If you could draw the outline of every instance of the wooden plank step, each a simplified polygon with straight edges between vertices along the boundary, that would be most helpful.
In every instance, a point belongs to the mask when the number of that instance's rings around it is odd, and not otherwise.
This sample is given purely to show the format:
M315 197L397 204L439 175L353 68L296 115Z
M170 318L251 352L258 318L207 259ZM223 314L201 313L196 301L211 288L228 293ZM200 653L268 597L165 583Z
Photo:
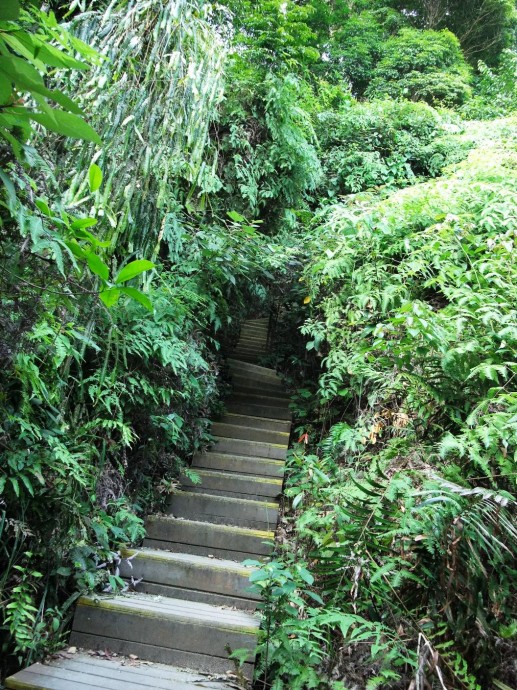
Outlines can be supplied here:
M238 343L239 346L245 344L253 346L267 346L267 334L262 335L262 334L245 333L241 333Z
M267 341L269 331L267 326L257 325L245 325L241 328L240 335L240 339L248 337L259 338Z
M225 437L215 437L216 440L212 448L213 451L219 453L229 453L239 455L252 455L250 456L279 460L285 460L287 453L287 444L278 444Z
M243 340L247 338L253 338L257 340L261 340L267 342L268 333L268 329L261 326L246 326L243 328L241 328L240 336L240 340Z
M259 530L227 525L213 524L207 522L182 519L178 519L171 516L154 515L147 518L146 523L147 536L144 541L144 547L167 549L177 552L184 552L240 561L250 558L260 558L268 555L271 551L274 538L274 530Z
M259 623L257 616L245 612L221 608L202 603L142 594L107 597L84 596L79 599L74 619L71 644L80 647L105 650L127 655L134 654L143 659L213 673L223 673L233 667L228 658L228 648L254 650ZM247 663L244 670L249 677L252 672L252 664Z
M234 351L235 356L246 359L254 357L257 359L261 358L267 355L267 351L266 348L253 347L249 346L238 346Z
M282 479L227 472L220 470L196 470L201 480L201 484L195 484L187 477L182 478L182 486L187 488L189 492L249 499L257 501L273 501L277 500L282 490Z
M120 565L120 573L123 578L141 580L136 586L136 591L156 595L201 602L219 606L227 606L245 609L254 609L259 596L251 587L249 579L252 570L230 560L223 560L185 553L172 553L164 550L143 548L143 549L125 549L122 554L123 559Z
M242 379L232 379L231 383L232 387L232 392L243 395L256 395L267 396L272 395L290 403L292 395L289 393L285 392L285 388L282 389L275 386L270 386L257 381Z
M100 690L174 690L231 690L235 685L225 683L222 679L211 680L210 676L188 671L164 664L139 665L139 662L122 657L112 658L105 657L101 658L78 652L71 658L59 658L50 660L47 664L37 663L5 680L5 687L14 690Z
M289 398L270 393L261 394L260 392L249 392L232 391L229 397L232 401L250 402L254 404L269 405L274 408L276 414L276 408L288 408L290 402Z
M281 382L281 378L274 369L258 365L240 361L240 360L233 358L228 358L227 361L229 368L233 371L237 371L246 372L250 375L254 374L254 375L273 379Z
M240 359L243 363L256 364L257 364L262 361L265 356L265 354L259 354L261 355L253 354L248 354L242 353L238 355Z
M171 498L169 505L169 513L177 517L183 517L189 520L200 521L206 521L211 523L238 526L267 531L275 530L278 517L278 507L276 503L235 498L183 491L177 491Z
M211 427L211 433L217 437L221 437L254 441L259 441L263 443L272 443L282 445L288 447L290 435L288 432L264 429L259 429L255 427L250 427L222 422L214 422Z
M252 352L258 351L265 352L267 351L267 344L265 339L260 339L254 340L246 338L240 339L234 351L236 353L240 350L248 350Z
M225 402L225 408L228 413L236 413L245 415L249 415L257 417L271 418L272 416L279 420L291 420L292 416L291 411L284 407L273 408L272 406L243 402L236 400L231 400L231 399Z
M234 425L239 425L261 429L281 431L290 433L291 423L287 421L280 420L233 413L225 413L218 421Z
M192 464L192 468L196 470L201 469L218 470L245 475L251 475L263 477L270 477L279 479L283 478L285 471L285 462L281 460L272 460L250 456L243 456L227 453L216 453L208 450L208 452L196 454L193 459Z
M264 377L255 379L251 376L239 373L233 373L231 379L232 386L236 389L239 388L255 388L269 392L275 392L283 396L287 397L289 394L285 391L285 387L282 382L263 378Z

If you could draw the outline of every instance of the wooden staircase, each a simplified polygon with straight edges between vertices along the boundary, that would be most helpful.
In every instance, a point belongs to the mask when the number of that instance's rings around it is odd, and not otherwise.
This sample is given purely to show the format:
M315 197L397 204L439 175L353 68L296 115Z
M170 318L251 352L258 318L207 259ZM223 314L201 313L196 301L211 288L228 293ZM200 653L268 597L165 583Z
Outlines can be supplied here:
M256 319L245 322L234 356L228 360L234 390L226 405L226 413L211 426L216 441L209 451L195 455L192 466L202 482L183 479L181 490L172 495L166 514L149 516L146 525L147 534L143 548L127 552L120 575L140 582L132 594L84 596L78 601L70 644L79 650L44 664L37 663L7 679L5 687L14 689L83 690L102 688L113 690L191 690L195 688L235 689L235 666L228 658L229 650L250 649L250 660L242 667L242 678L253 678L253 651L260 622L254 611L258 599L248 583L250 569L241 565L241 560L265 558L272 550L290 430L289 400L275 371L255 364L267 351L268 319ZM91 654L100 650L103 658Z

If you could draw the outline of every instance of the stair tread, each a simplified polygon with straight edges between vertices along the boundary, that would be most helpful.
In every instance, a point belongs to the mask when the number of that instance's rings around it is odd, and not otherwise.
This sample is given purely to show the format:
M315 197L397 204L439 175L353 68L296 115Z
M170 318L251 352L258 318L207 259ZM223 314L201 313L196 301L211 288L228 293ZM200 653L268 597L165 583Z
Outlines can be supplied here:
M243 368L253 372L266 374L279 379L277 380L281 380L275 369L270 368L259 365L249 363L245 362L241 362L238 358L233 358L226 358L230 366L233 366L243 364L244 366Z
M269 418L243 414L226 412L220 420L223 423L231 423L236 424L241 423L245 426L245 421L252 428L259 428L264 424L273 423L285 429L290 429L290 423L284 420L280 420L276 418ZM257 424L259 427L252 427L252 424Z
M260 624L260 617L251 610L259 597L258 591L250 590L249 577L253 569L241 564L245 557L263 558L270 553L279 506L273 500L281 491L290 431L289 397L275 369L257 364L267 353L269 341L269 317L260 317L243 322L238 344L227 363L233 379L234 391L227 401L228 411L213 424L215 448L194 455L193 464L201 479L201 485L187 486L171 495L170 508L181 515L162 514L148 516L145 547L124 550L121 572L128 579L133 573L141 591L111 595L85 595L78 600L71 643L86 649L110 649L120 656L99 658L80 650L70 658L55 658L45 664L37 663L7 679L6 689L31 690L94 690L100 687L109 690L188 690L192 688L228 690L233 687L225 674L231 665L227 658L228 646L253 647ZM248 679L252 677L254 661L244 663L243 672ZM145 664L126 658L122 654L133 654L148 660ZM184 667L202 669L197 672Z
M166 551L161 549L154 549L146 547L136 549L127 549L123 557L134 556L163 561L167 561L171 563L179 562L187 564L195 567L216 570L229 571L245 576L249 576L253 569L244 566L238 562L227 559L218 559L192 554Z
M259 441L248 439L237 438L229 436L214 435L215 443L219 441L234 441L237 443L243 443L248 444L252 447L258 448L260 446L270 446L276 448L285 449L288 444L278 443L274 443L266 441ZM259 454L257 457L261 457Z
M229 690L235 686L226 684L220 679L211 680L211 676L163 664L149 664L139 665L140 662L122 657L113 658L107 657L99 658L86 653L77 652L72 658L51 659L48 664L36 663L6 680L6 687L15 689L66 690L73 688L80 690L99 690L100 686L106 690L190 690L197 687L201 690Z
M232 438L242 440L256 440L254 439L244 439L240 436L233 436L232 433L239 434L243 434L247 432L252 433L257 433L272 434L283 437L287 446L290 437L290 433L285 431L264 429L257 429L257 427L236 424L232 424L231 421L226 422L222 421L212 423L212 431L215 431L214 436ZM216 429L223 430L230 433L221 434L217 432Z
M252 528L206 522L199 520L195 520L174 516L167 514L150 516L150 520L165 520L175 522L187 523L193 526L199 526L205 528L209 527L213 531L222 533L237 534L244 536L251 536L261 538L268 541L274 537L274 530L263 530Z
M240 480L253 482L255 481L269 484L281 487L282 485L282 480L280 479L257 475L248 474L232 473L227 471L214 469L200 469L195 472L201 476L214 477L226 477L232 480ZM197 486L202 486L198 484Z
M125 612L129 614L150 616L154 619L167 618L210 624L219 627L258 629L260 625L260 621L256 614L231 609L204 603L141 593L132 593L112 596L108 595L101 596L91 595L82 596L78 602L78 606L100 608L109 611Z
M277 463L284 466L286 461L277 459L264 457L257 455L247 455L236 453L223 452L212 449L203 452L197 453L194 457L194 459L210 456L224 456L227 458L235 458L238 460L243 460L247 461L254 460L260 460L269 463ZM245 439L229 439L231 440L240 441Z
M197 500L209 499L214 502L226 503L230 503L237 506L241 505L244 506L248 505L251 507L256 507L261 509L265 508L278 509L278 505L274 503L260 501L256 501L252 499L245 499L222 496L214 496L210 494L194 493L186 491L176 491L173 496L190 496Z

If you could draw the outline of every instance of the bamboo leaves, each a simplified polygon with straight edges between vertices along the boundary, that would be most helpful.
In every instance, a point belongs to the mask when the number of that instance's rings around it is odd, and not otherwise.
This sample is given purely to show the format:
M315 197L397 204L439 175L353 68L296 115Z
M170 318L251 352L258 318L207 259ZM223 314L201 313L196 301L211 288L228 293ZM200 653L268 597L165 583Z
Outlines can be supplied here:
M105 172L104 189L96 191L96 208L105 210L114 221L110 237L114 245L116 241L130 242L141 254L148 255L157 250L157 242L168 207L185 193L183 187L189 187L195 196L197 186L212 185L211 163L207 166L205 160L209 124L222 97L222 71L224 52L221 42L208 20L207 9L190 0L131 0L122 11L112 2L105 11L90 12L74 20L74 33L94 46L106 58L87 74L74 76L67 84L78 93L87 111L91 114L110 155L103 153L96 162ZM80 171L93 157L89 146L60 161L60 166L74 171L68 200L74 203L79 199L82 182Z

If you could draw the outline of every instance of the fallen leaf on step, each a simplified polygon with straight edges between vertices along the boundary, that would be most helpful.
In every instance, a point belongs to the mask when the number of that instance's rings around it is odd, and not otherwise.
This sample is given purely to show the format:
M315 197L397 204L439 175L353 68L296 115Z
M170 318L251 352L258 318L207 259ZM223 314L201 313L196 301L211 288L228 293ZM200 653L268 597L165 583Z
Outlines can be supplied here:
M77 652L77 647L73 646L72 646L68 648L67 651L70 654L76 654Z
M129 658L133 660L137 660L138 658L138 656L134 654L129 654Z

